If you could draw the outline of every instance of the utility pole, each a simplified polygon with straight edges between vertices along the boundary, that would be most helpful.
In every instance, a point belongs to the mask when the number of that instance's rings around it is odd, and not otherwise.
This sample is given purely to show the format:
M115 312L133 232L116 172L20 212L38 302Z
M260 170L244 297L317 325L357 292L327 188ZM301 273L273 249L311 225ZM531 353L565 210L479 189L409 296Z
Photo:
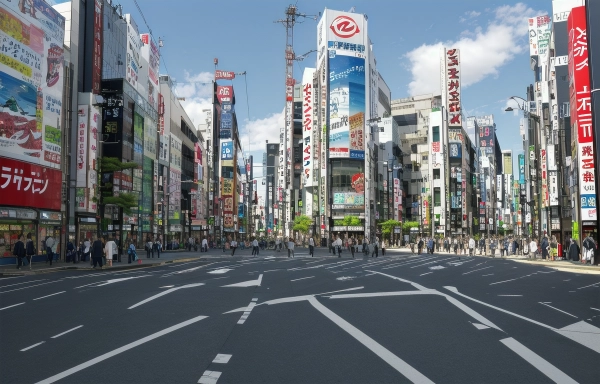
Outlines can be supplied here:
M287 232L289 216L289 201L291 194L290 188L292 175L293 143L293 104L294 94L293 94L295 82L293 75L293 66L296 59L293 47L293 30L298 18L311 18L316 20L316 16L299 13L296 5L289 5L286 10L286 18L275 21L284 25L286 29L286 42L285 57L286 67L285 90L286 100L284 125L280 133L280 164L284 170L279 173L278 183L281 188L288 192L283 194L285 200L281 220L284 226L284 236L290 235Z

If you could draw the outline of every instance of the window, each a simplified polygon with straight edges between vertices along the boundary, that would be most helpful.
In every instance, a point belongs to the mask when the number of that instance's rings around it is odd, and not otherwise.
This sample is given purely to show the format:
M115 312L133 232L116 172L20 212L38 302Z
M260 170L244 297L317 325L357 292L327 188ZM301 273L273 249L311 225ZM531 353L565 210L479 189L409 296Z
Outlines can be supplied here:
M432 141L435 142L439 142L440 140L440 131L439 126L434 126L432 129Z
M440 169L434 169L433 172L433 178L436 179L440 179Z

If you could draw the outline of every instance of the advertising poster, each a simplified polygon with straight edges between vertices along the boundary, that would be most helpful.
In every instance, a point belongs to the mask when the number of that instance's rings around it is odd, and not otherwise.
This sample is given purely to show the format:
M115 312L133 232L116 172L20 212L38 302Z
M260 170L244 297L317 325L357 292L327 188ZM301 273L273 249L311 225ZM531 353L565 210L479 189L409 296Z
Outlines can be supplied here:
M228 139L232 137L233 121L233 115L231 112L227 112L223 109L220 114L220 121L219 138ZM229 106L232 104L224 104Z
M88 149L88 118L89 114L87 105L78 105L78 121L77 138L76 159L77 165L76 180L76 187L87 187L87 178L88 158L87 153Z
M364 58L348 56L337 54L335 50L330 50L329 63L329 79L330 83L329 102L330 125L329 130L329 158L347 158L364 159L364 143L361 149L358 137L362 135L358 126L359 120L364 120L365 108L365 62ZM350 123L351 119L354 124L355 145L356 149L350 150Z
M313 187L313 170L314 164L313 154L316 152L315 147L318 142L313 140L313 127L315 116L314 117L313 103L315 97L313 87L313 76L316 70L308 68L304 70L303 78L302 91L303 100L302 107L303 142L303 151L302 155L303 171L303 183L305 187Z
M152 158L144 156L143 159L142 193L141 203L142 225L142 232L151 232L150 218L153 208L153 171L154 167Z
M98 162L98 144L100 139L99 136L99 128L101 117L99 109L94 106L89 106L89 126L88 149L88 157L89 167L87 188L95 188L97 182L97 171L99 167Z
M233 160L233 141L231 140L225 140L221 142L221 160Z
M150 34L141 34L140 36L143 45L141 51L148 62L148 83L147 87L148 91L148 102L156 109L158 109L159 74L160 56L159 48L158 47Z
M494 153L494 134L495 134L493 126L479 126L479 147L485 150L485 153L489 155Z
M138 82L140 67L140 57L142 44L137 24L129 13L125 17L128 24L127 29L127 50L126 71L126 80L131 84L134 89L138 90Z
M523 154L519 154L518 156L519 170L519 184L525 184L525 158Z
M141 165L143 161L142 157L143 151L143 139L144 141L143 132L143 124L144 120L142 116L134 111L133 127L134 133L134 161Z

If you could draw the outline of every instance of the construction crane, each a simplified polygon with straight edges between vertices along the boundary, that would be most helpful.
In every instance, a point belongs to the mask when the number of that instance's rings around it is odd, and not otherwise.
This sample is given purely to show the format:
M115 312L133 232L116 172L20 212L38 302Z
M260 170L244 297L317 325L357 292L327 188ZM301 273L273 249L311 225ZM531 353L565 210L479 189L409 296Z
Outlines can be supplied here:
M293 93L295 82L293 75L293 67L294 61L302 61L310 52L301 56L298 60L295 55L293 47L293 30L295 25L299 19L303 20L308 19L317 20L318 15L308 15L304 13L299 13L297 6L294 4L288 6L286 10L286 18L275 21L284 25L286 29L286 42L285 57L286 67L285 90L286 96L285 119L284 125L280 134L280 148L283 148L283 159L282 163L285 164L284 172L279 174L279 184L282 189L290 189L292 173L291 172L292 167L291 160L293 157L292 151L293 147L292 143L293 135ZM287 226L288 219L289 215L287 211L290 205L288 201L290 194L286 192L286 208L283 213L283 223Z

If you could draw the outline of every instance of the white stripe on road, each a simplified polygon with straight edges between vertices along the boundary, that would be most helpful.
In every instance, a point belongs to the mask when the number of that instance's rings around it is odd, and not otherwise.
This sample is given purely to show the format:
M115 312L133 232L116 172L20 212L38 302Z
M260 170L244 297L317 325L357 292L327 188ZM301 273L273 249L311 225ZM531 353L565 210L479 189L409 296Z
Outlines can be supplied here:
M495 274L493 273L490 274L482 275L482 277L493 275Z
M180 287L172 288L155 295L148 298L129 307L128 309L132 309L142 305L146 303L173 292L181 289L190 288L204 285L204 283L196 283L192 284L188 284Z
M427 290L427 288L417 283L407 280L391 275L380 272L375 271L367 270L367 272L379 274L393 279L401 281L405 283L409 283L410 284L417 289L422 290Z
M462 275L470 274L471 273L482 270L490 268L494 267L493 266L490 266L486 267L477 269L467 272L463 273Z
M553 381L557 383L566 384L572 383L576 384L577 382L537 354L513 338L507 338L505 339L499 340L506 346L530 364Z
M308 300L311 305L329 319L382 359L401 374L411 381L417 383L434 383L414 368L373 339L321 304L317 299L311 296Z
M21 302L23 303L20 303L12 305L6 307L0 308L0 311L6 309L18 306L24 304L25 304L25 302Z
M60 292L54 293L49 295L43 296L32 300L34 300L34 301L49 297L64 293L67 291L62 291Z
M582 289L593 286L600 284L600 282L593 284L578 288L577 287L578 291L580 289Z
M551 302L538 302L541 304L551 308L568 315L574 317L574 318L578 318L578 317L573 315L569 313L559 309L549 305L547 304Z
M62 281L62 279L60 280L52 281L44 283L42 283L30 286L14 289L0 292L0 294L12 292L30 288L43 285L54 283Z
M257 300L253 299L247 307L237 324L244 324L245 320L246 321L254 307L256 306L256 302Z
M411 269L414 268L420 267L425 265L429 265L430 264L443 262L446 259L442 260L439 260L437 259L426 263L415 265L410 267Z
M0 287L1 288L9 287L11 286L20 285L24 284L31 283L35 282L49 280L47 279L40 279L38 280L32 280L24 282L12 284L1 286Z
M522 295L516 295L504 294L506 295L501 294L497 296L506 297L522 297Z
M598 311L600 311L600 309L595 308L591 307L590 308L590 309Z
M25 348L20 350L22 352L29 350L44 343L45 343L45 341L41 341L43 342L40 342Z
M93 283L87 284L73 288L76 289L81 288L93 285L99 284L103 281L97 281L99 282L95 282Z
M219 378L221 374L221 372L216 371L212 371L206 370L201 377L198 382L200 384L215 384Z
M162 336L207 318L207 316L198 316L160 331L128 344L78 365L48 378L38 382L37 384L50 384L69 376L91 366L124 352Z
M306 277L290 280L291 281L297 281L307 279L313 278L316 276L309 276L311 277Z
M82 325L75 327L66 331L51 337L52 338L57 338L70 332L78 329L84 326Z
M427 275L432 273L434 272L426 272L428 273L424 273L419 276L422 276Z
M217 354L215 358L212 362L213 363L226 364L231 359L232 355L230 354Z

